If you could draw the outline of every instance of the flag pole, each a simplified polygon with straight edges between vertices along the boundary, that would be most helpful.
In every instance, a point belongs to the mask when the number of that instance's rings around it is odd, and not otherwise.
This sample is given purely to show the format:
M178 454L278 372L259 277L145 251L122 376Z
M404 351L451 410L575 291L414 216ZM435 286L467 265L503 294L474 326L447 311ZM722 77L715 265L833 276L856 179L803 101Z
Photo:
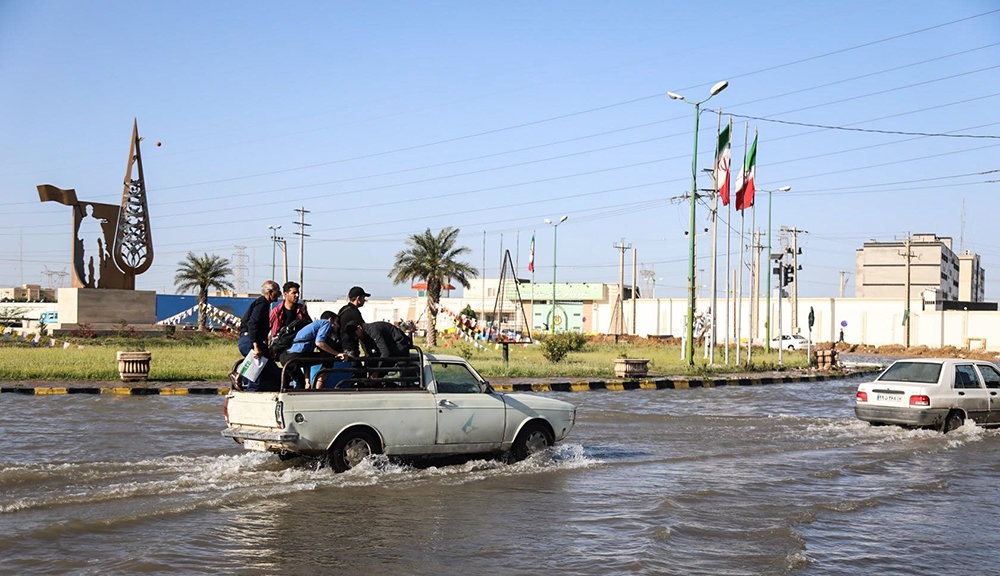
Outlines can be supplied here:
M732 323L730 317L732 313L731 304L731 296L732 286L730 270L731 268L731 238L732 226L731 222L732 198L727 204L727 218L726 229L727 235L726 240L727 244L726 251L726 295L727 317L725 336L726 336L725 353L725 364L728 366L730 362L730 342L731 338L730 327ZM729 123L730 143L732 132L732 117L729 117ZM727 184L731 183L728 169L726 173Z
M535 229L534 231L533 229L529 255L529 270L531 273L531 319L529 323L530 330L534 330L535 304L534 294L535 282L534 249Z
M711 214L712 240L710 281L711 289L710 339L709 352L709 365L715 365L715 350L717 339L717 306L718 302L717 293L718 284L717 277L717 254L718 250L717 239L718 213L719 188L718 183L718 163L720 152L717 144L716 157L716 164L713 168L713 187L715 188L712 200ZM718 112L717 135L716 142L721 131L721 108Z
M755 226L755 191L751 199L751 232L755 238L753 246L754 251L751 255L751 261L755 272L752 282L751 309L753 322L751 322L751 333L748 342L748 347L747 358L748 364L752 362L752 345L754 337L758 331L759 307L760 300L759 295L759 277L760 273L759 260L759 238ZM753 168L747 171L747 178L755 180L756 160L756 145L758 138L758 128L755 129Z
M735 328L736 334L736 364L740 363L741 350L742 306L742 285L744 254L744 250L745 198L746 175L745 170L747 151L747 145L749 124L745 123L744 157L741 171L740 186L736 196L737 209L739 210L741 223L739 239L739 257L737 265L738 269L737 291Z

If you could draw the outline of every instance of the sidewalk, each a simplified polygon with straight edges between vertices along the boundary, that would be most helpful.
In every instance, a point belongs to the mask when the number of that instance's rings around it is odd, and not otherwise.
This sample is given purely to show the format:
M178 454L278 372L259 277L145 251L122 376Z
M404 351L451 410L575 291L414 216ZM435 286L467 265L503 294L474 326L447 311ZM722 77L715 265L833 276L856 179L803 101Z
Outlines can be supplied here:
M859 377L874 373L874 369L860 367L855 369L822 372L814 370L781 372L737 373L707 377L689 376L653 376L646 378L625 380L564 377L534 378L512 378L500 377L488 379L494 389L500 392L568 392L681 389L763 385L802 382L817 382ZM147 382L95 381L65 383L44 381L17 381L0 383L0 394L48 395L69 394L105 394L138 396L155 395L224 395L230 391L229 382Z

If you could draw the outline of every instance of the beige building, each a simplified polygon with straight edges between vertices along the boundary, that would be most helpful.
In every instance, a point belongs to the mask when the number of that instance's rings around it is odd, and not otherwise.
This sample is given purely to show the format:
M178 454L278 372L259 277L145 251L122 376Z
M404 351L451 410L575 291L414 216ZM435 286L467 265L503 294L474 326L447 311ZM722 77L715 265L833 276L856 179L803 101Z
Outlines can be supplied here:
M40 302L40 301L51 302L56 302L56 292L54 289L44 288L36 284L24 284L20 287L0 288L0 300L5 301Z
M982 302L984 298L985 282L985 270L981 267L978 255L967 253L960 256L953 252L951 237L939 237L934 234L915 234L906 239L887 242L871 241L864 244L856 253L855 297L859 299L882 299L905 298L908 287L910 296L913 300Z
M967 251L963 254L958 255L959 263L959 295L958 300L965 302L981 302L985 301L985 271L980 264L980 258L978 254L972 254Z

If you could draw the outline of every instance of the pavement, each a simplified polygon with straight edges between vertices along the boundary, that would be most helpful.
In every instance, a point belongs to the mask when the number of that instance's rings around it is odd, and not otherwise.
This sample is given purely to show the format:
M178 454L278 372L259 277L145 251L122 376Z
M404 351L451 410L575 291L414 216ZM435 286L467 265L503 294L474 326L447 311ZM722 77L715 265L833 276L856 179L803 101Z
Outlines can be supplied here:
M490 383L497 391L558 392L615 391L708 388L731 386L747 386L805 382L818 382L870 375L878 370L868 365L830 371L807 370L780 372L737 373L709 376L668 375L634 379L592 379L565 377L535 378L490 378ZM0 394L48 395L71 394L104 394L137 396L158 395L225 395L231 390L228 382L93 381L61 382L35 381L17 381L13 382L0 382Z

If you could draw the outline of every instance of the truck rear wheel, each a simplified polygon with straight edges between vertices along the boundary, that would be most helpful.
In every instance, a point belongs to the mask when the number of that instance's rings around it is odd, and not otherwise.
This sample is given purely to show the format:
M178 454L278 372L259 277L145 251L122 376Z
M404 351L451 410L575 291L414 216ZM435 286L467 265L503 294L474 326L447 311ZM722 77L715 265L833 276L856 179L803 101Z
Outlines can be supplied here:
M331 466L336 473L344 472L358 465L368 456L382 453L382 448L376 436L368 430L357 429L359 430L350 430L342 434L329 450Z

